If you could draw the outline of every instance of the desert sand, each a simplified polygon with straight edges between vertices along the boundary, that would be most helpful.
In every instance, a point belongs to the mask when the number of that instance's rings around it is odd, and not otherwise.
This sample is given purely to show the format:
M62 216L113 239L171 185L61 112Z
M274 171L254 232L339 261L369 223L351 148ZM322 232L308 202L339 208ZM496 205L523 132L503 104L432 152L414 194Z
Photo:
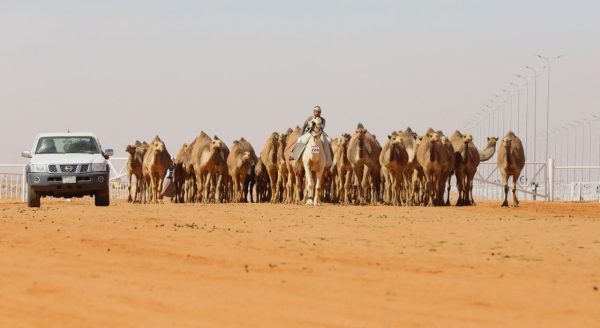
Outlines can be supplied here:
M119 202L107 208L95 208L90 200L68 202L43 199L41 209L29 209L22 203L0 203L0 327L167 327L295 327L508 326L526 326L599 327L600 321L600 203L523 203L520 208L499 208L499 202L484 202L473 208L414 208L381 206L355 207L329 205L314 207L263 204L189 205L135 205Z

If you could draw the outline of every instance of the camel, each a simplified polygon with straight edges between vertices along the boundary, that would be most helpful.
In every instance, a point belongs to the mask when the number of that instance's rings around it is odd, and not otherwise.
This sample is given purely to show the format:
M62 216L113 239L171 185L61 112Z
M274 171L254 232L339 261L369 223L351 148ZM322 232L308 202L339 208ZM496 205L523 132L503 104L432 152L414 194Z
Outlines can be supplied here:
M322 128L321 123L317 123L313 124L306 149L302 155L302 161L305 171L307 194L307 205L320 205L321 188L323 173L326 167L331 165L331 163L327 163L327 156L325 153L324 141L322 137Z
M479 151L474 144L472 135L468 134L463 134L459 131L455 131L450 139L455 151L455 173L457 180L457 186L459 193L459 198L456 205L462 206L476 205L472 195L473 180L480 162L490 160L493 156L495 151L497 138L489 137L487 146L483 151Z
M479 153L480 161L483 162L487 161L491 159L495 153L496 149L496 146L498 139L497 137L487 137L487 141L486 148L483 149L485 150L479 151Z
M513 202L513 207L518 207L519 203L516 192L518 180L525 163L525 158L524 149L521 140L510 130L501 141L501 145L498 151L498 159L497 157L498 168L503 181L505 197L501 207L508 207L508 190L509 192L508 180L512 177L513 186L512 190Z
M255 182L256 202L262 202L270 201L271 196L269 188L270 184L269 183L269 176L262 161L259 157L254 168Z
M215 135L211 144L211 148L213 163L213 169L208 180L210 184L208 196L208 201L213 200L218 203L227 201L229 194L229 172L227 163L227 159L230 153L229 149L225 143L217 136Z
M150 201L156 203L162 201L162 196L163 182L168 169L171 164L171 158L164 143L157 134L151 142L143 159L143 172L145 180L147 181L150 189L149 190Z
M440 183L443 177L443 163L445 159L446 151L445 147L441 144L439 135L436 133L428 133L419 137L419 142L417 150L417 159L423 169L424 175L425 190L422 194L422 205L430 204L434 206L440 205L439 201Z
M128 177L128 202L141 202L140 197L143 191L144 186L143 167L143 160L144 156L148 149L149 144L136 141L134 145L128 145L126 148L127 153L129 154L128 159L127 165ZM132 191L131 193L132 183L132 177L135 176L136 182L134 195L132 198Z
M304 181L304 167L302 162L298 159L290 160L291 155L293 151L297 141L302 135L301 127L297 126L287 137L287 146L285 147L284 156L286 160L289 179L288 179L285 190L285 195L284 203L299 203L302 201L302 197Z
M176 156L173 162L173 182L175 189L175 203L183 203L185 200L185 183L188 178L186 174L185 159L186 155L189 154L190 146L186 143L184 143L179 151Z
M205 132L201 131L194 141L194 145L191 151L191 157L190 162L194 169L195 181L195 198L192 200L196 202L208 201L208 190L206 190L205 185L207 188L210 182L210 177L214 168L214 157L218 148L218 143L216 147L212 144L212 140Z
M285 155L285 150L287 146L287 138L294 131L291 129L289 129L284 133L279 134L277 150L277 178L275 194L278 201L285 201L285 190L289 176L289 172Z
M436 182L438 183L437 190L437 197L435 201L438 205L450 205L451 178L454 173L456 161L454 147L451 141L441 130L435 131L431 128L426 132L438 134L440 143L445 151L440 154L439 162L441 163L442 167L441 178ZM444 193L447 192L447 197L444 202Z
M377 183L380 177L379 174L380 170L379 157L382 149L374 136L367 131L363 125L359 123L356 130L349 143L347 156L352 168L354 178L358 184L360 191L358 197L358 202L365 205L369 200L369 195L371 203L377 203L377 195L374 194L378 188Z
M413 132L409 126L407 129L396 132L396 136L401 139L407 152L408 158L407 166L404 171L403 178L404 190L401 194L402 202L409 205L417 202L416 197L417 197L416 192L418 189L419 177L422 177L422 170L416 158L417 144L417 134Z
M396 205L400 204L400 193L403 188L403 175L408 162L408 154L401 138L395 132L392 135L388 136L388 140L384 145L380 155L379 160L381 167L381 171L382 181L385 189L383 193L385 202L389 204Z
M277 158L279 142L279 135L277 132L273 132L266 142L260 155L261 160L268 175L270 180L271 200L270 198L271 203L275 203L277 200L276 185L278 173L278 160Z
M352 180L352 167L348 159L348 148L351 136L345 132L337 141L336 143L331 170L335 175L336 183L337 199L341 202L348 204L350 199L351 186Z
M231 150L227 159L227 163L229 170L229 174L232 180L233 188L233 200L237 202L246 202L246 186L248 175L257 163L257 157L251 144L242 137L241 139L234 141Z

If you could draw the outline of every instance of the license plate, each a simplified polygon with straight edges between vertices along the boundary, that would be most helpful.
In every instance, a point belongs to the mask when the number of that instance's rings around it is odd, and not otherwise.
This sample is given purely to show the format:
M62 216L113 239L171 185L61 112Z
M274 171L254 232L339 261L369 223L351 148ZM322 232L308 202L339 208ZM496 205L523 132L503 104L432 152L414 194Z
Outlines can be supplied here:
M62 177L62 183L65 184L72 184L76 183L76 177L74 176L64 176L66 177Z
M311 151L313 154L317 154L320 153L320 147L316 146L313 146L311 150Z

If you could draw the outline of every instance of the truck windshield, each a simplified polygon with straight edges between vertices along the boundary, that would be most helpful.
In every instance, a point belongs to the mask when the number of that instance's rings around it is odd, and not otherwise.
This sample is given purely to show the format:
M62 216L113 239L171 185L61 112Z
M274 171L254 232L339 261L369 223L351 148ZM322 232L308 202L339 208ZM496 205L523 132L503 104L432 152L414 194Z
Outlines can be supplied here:
M38 154L59 154L76 153L97 154L101 153L99 147L95 139L91 137L70 137L43 137L39 139L35 153Z

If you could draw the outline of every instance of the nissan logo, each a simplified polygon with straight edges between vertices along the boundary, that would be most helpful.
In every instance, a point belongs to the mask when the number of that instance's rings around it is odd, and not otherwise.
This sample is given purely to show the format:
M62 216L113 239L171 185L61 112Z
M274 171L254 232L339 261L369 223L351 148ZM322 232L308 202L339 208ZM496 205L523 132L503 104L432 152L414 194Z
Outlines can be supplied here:
M72 172L73 170L73 166L66 166L65 169L66 172Z

